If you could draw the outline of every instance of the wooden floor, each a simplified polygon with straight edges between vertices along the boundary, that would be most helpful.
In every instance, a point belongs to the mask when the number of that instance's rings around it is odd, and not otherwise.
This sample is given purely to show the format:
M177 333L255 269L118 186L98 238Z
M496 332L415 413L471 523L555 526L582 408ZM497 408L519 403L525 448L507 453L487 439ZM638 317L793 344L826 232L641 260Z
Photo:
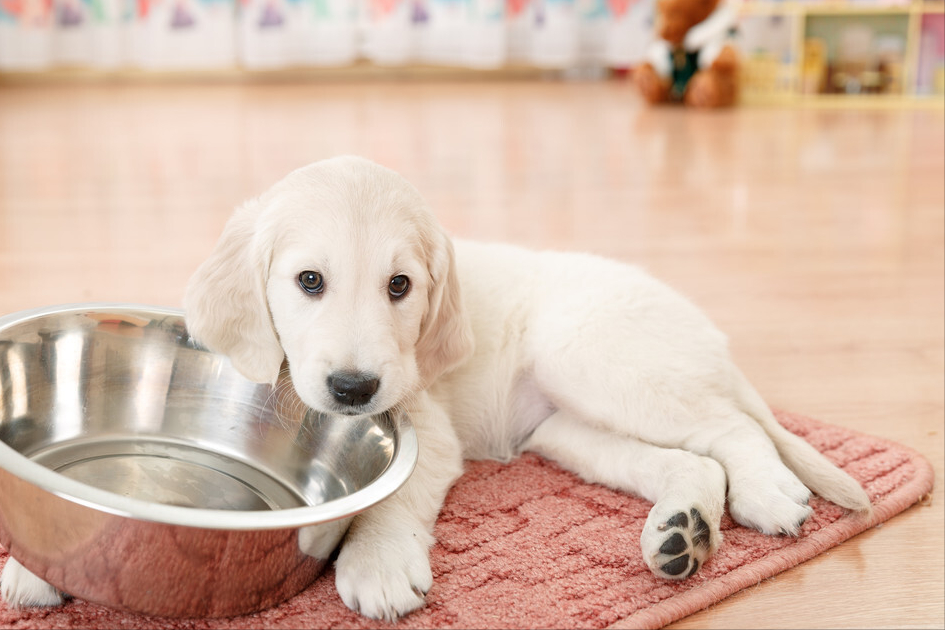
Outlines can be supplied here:
M258 83L0 86L0 314L48 304L101 300L179 306L187 278L213 245L232 207L301 164L340 153L363 154L401 171L419 187L453 234L536 246L588 250L641 264L695 299L729 335L736 359L772 405L900 442L922 453L936 468L936 488L931 500L807 563L676 624L676 628L941 627L945 624L945 502L942 490L945 381L945 122L941 109L749 109L713 113L644 108L628 84L536 81Z

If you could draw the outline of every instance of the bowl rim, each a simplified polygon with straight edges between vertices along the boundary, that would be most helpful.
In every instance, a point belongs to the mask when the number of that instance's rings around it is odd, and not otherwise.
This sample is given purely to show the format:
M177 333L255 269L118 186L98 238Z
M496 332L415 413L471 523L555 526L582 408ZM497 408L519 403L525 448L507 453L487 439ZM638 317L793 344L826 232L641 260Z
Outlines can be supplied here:
M267 511L218 510L167 505L124 496L71 479L31 460L0 440L0 467L8 473L62 499L93 509L121 517L170 525L221 530L265 530L302 527L335 521L353 516L386 499L403 485L413 472L418 460L419 446L416 431L406 414L402 413L393 421L395 450L393 457L381 475L368 485L350 494L315 505ZM184 309L133 303L111 302L87 302L56 305L23 310L0 316L0 333L18 324L46 315L101 311L140 311L168 316L184 316ZM217 355L228 361L224 355Z

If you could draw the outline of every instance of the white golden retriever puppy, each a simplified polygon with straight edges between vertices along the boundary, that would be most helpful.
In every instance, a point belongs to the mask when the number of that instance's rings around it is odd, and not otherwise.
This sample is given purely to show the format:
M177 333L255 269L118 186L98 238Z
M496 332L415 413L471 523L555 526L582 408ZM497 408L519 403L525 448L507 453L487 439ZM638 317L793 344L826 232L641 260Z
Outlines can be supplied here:
M336 561L336 587L345 604L367 616L392 620L421 606L433 580L428 557L433 527L447 491L461 473L463 457L508 460L528 449L549 458L586 479L641 496L653 503L641 537L642 559L658 577L681 580L696 572L721 543L720 524L727 496L730 514L739 523L773 535L796 535L809 513L810 490L848 509L868 513L871 503L861 487L801 439L781 427L758 394L731 361L724 335L688 300L637 268L591 255L528 251L511 246L455 241L455 248L416 189L395 172L358 157L339 157L302 167L235 211L212 254L195 273L185 294L186 322L195 339L230 358L237 369L254 382L275 382L285 360L299 398L315 411L353 416L378 413L396 407L408 413L421 441L418 467L399 492L354 519ZM4 592L45 586L18 566L16 576L5 575Z

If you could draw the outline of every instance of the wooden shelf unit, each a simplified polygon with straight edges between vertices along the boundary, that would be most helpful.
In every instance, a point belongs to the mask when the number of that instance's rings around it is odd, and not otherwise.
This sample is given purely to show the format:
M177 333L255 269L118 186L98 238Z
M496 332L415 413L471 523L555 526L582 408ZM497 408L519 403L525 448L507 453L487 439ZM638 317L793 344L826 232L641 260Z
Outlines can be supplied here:
M742 40L743 69L742 84L743 102L803 102L827 106L862 105L894 106L905 104L927 104L938 106L945 104L942 85L945 81L941 51L936 61L938 77L934 78L931 93L920 93L918 84L923 20L945 19L945 0L909 0L905 2L883 2L879 0L853 0L847 1L745 0L738 6L742 35L752 32L752 21L773 18L790 32L781 40L781 49L773 51L751 46L750 40ZM829 31L831 22L842 24L858 23L889 24L890 20L901 23L903 46L896 88L879 93L839 93L813 88L809 83L817 67L812 52L824 55L824 62L834 61L828 51L830 44L819 37L811 38L818 26Z

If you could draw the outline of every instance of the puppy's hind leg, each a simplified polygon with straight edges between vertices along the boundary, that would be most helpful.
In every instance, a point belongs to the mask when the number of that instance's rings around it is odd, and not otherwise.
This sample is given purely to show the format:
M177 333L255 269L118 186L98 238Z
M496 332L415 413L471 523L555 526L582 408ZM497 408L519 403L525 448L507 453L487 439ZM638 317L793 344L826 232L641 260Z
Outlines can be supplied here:
M729 399L717 398L706 402L704 421L691 423L688 437L681 442L680 446L718 461L725 469L728 480L728 501L730 514L736 522L770 535L798 535L801 527L813 510L808 505L811 492L782 461L774 444L754 419L741 411Z
M695 573L722 542L719 526L724 507L726 484L725 472L716 461L683 450L662 448L625 436L594 428L560 410L540 424L522 447L555 461L584 479L641 496L654 504L641 533L641 547L644 560L654 574L667 579L683 579Z
M730 515L739 523L771 535L797 535L812 509L807 505L810 492L783 462L773 441L754 418L739 409L731 390L731 367L722 354L705 351L691 356L668 340L649 348L646 340L621 330L612 320L607 322L614 335L608 344L598 335L541 354L536 364L536 381L559 409L567 409L593 426L664 448L677 448L710 458L722 466L727 477ZM638 347L650 350L616 356L614 348ZM705 339L697 340L711 346Z
M5 601L11 606L15 608L36 606L41 607L56 606L63 603L64 597L57 589L26 569L17 561L11 557L7 561L0 576L0 593Z

